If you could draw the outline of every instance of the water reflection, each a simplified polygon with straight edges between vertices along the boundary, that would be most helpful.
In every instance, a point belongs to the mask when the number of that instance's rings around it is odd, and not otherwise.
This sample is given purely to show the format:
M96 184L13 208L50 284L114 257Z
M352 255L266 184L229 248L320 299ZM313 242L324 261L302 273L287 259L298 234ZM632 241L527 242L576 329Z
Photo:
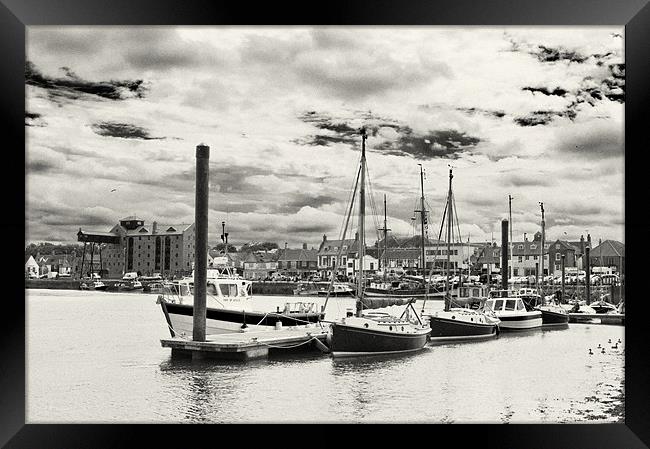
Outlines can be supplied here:
M427 345L423 350L409 354L345 358L334 358L314 350L302 352L274 351L265 359L237 363L210 359L172 358L169 349L160 347L160 339L169 335L159 307L137 295L85 294L59 292L41 297L31 290L27 299L26 396L27 422L287 422L465 422L469 423L512 422L624 422L624 327L572 323L566 329L546 328L522 332L503 333L497 338L481 341ZM271 298L269 306L279 301Z

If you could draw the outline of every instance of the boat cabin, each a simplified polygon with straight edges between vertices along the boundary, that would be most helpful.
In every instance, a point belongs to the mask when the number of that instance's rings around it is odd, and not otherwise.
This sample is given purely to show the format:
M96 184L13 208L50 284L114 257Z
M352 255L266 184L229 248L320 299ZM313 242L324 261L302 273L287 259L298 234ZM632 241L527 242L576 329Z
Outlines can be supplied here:
M496 298L491 298L486 301L484 306L485 310L490 310L495 312L510 311L523 311L527 310L522 300L523 299L511 297L498 298L494 297Z

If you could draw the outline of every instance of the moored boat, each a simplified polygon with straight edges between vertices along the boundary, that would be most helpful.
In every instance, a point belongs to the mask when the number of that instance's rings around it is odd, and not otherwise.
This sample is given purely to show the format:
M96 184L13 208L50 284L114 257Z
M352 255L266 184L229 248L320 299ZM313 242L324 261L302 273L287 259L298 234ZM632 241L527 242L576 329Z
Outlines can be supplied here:
M404 353L419 350L425 347L431 328L423 323L413 305L414 299L409 300L406 308L399 318L393 316L372 314L363 315L364 294L365 284L364 280L365 232L365 185L366 167L365 142L367 137L364 129L361 130L362 141L361 160L349 210L343 230L343 238L347 229L357 190L359 187L359 227L358 232L360 240L357 256L359 263L358 285L356 291L356 316L352 311L348 311L345 317L332 323L328 336L331 352L333 357ZM332 272L332 284L336 273Z
M275 312L255 310L252 305L252 281L246 280L234 274L229 270L209 270L207 282L206 334L217 334L275 329L281 326L285 327L302 326L318 323L324 316L315 303L286 303L283 309L277 308ZM157 297L172 336L181 335L192 335L193 329L193 276L165 284L165 292Z
M521 298L527 310L531 311L536 310L542 312L542 325L546 327L551 326L559 326L568 325L569 321L569 314L564 308L547 299L549 298L542 298L535 289L525 288L521 288L514 295Z
M499 334L500 319L491 311L487 311L482 307L475 309L451 306L453 299L451 293L451 266L450 259L453 224L454 208L455 202L453 201L452 184L453 174L450 168L449 173L449 189L445 211L447 222L447 237L446 286L445 305L444 310L429 314L429 324L431 328L430 340L434 342L438 341L471 340L494 338ZM422 192L422 210L424 210L424 192ZM466 289L458 288L459 297L461 291ZM458 280L462 279L462 273ZM445 218L443 214L443 223Z
M500 331L510 331L525 330L541 328L542 324L542 312L538 310L527 310L521 298L515 296L515 293L505 290L495 290L490 292L490 297L485 302L485 310L493 311L500 321L499 325Z

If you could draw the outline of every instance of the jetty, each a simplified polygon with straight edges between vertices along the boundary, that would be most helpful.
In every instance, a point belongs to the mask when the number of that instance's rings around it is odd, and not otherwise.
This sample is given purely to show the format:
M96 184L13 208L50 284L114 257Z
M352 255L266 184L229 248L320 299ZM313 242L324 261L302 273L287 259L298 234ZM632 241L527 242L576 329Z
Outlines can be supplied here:
M197 341L181 337L177 337L160 340L162 347L171 348L173 357L211 358L227 360L246 360L264 358L268 357L269 352L284 352L297 349L318 350L325 353L330 351L325 343L327 336L327 328L316 323L298 328L280 328L272 330L253 331L213 335L207 335L204 341Z

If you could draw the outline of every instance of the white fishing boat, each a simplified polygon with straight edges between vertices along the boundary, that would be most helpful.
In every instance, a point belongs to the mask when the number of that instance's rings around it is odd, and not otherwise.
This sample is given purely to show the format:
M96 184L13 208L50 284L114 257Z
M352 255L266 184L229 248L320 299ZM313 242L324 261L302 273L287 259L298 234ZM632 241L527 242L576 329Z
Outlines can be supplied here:
M490 292L490 296L485 302L484 306L485 310L494 312L500 321L500 330L505 331L527 330L542 327L542 312L538 310L527 310L522 299L516 296L516 292L505 290L494 290Z
M270 329L280 326L303 326L320 321L325 315L318 310L317 304L308 302L286 303L283 309L278 308L274 311L253 310L252 282L235 274L230 267L208 268L206 296L206 334L218 334ZM166 292L158 296L158 302L161 307L172 336L181 335L191 336L193 331L193 303L194 273L192 275L176 281L165 283Z

